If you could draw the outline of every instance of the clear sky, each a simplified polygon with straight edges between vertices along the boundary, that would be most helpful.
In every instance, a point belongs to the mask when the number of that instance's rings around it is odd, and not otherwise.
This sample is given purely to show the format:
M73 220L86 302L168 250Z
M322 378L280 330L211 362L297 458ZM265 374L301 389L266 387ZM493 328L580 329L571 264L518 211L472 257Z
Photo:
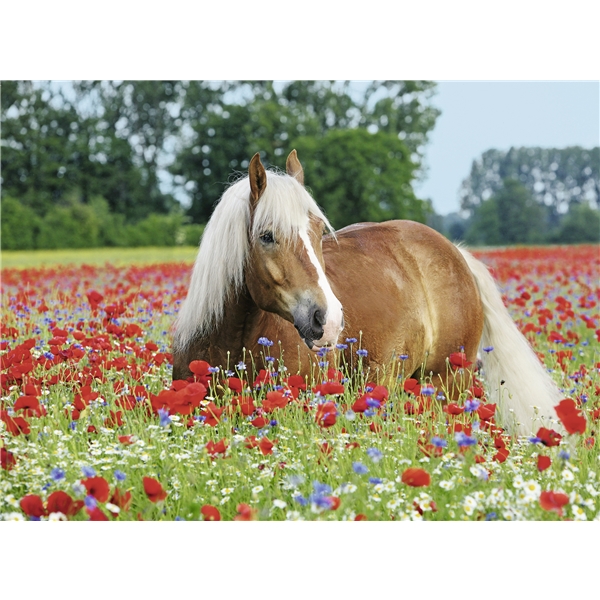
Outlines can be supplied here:
M442 111L430 138L426 151L426 162L429 168L425 182L416 186L416 192L421 197L431 199L436 213L445 214L459 210L458 191L462 181L469 175L472 163L485 151L492 148L507 150L511 147L532 146L561 148L574 145L590 148L600 145L600 84L596 82L559 81L555 82L441 81L432 103Z

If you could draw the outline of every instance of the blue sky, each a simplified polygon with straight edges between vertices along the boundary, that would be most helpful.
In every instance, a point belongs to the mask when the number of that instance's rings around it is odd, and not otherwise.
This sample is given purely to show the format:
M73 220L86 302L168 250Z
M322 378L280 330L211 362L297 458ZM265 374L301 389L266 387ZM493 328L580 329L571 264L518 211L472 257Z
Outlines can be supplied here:
M459 210L458 191L462 181L468 176L473 161L490 148L507 150L512 146L564 147L578 145L588 148L600 145L600 83L587 81L581 82L559 81L555 82L441 81L432 103L442 111L426 149L426 162L429 168L425 181L415 186L418 196L432 200L436 213L445 214Z

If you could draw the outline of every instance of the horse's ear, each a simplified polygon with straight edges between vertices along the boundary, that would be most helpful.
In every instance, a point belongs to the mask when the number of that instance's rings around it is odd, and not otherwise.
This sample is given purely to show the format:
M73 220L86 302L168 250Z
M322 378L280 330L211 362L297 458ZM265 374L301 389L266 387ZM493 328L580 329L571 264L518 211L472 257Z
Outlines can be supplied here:
M297 156L296 150L294 148L290 153L286 161L286 171L288 175L295 178L300 184L304 185L304 177L303 168Z
M252 206L255 207L258 201L266 189L267 183L267 177L265 169L261 162L259 153L256 153L252 158L249 165L249 176L251 192L251 198Z

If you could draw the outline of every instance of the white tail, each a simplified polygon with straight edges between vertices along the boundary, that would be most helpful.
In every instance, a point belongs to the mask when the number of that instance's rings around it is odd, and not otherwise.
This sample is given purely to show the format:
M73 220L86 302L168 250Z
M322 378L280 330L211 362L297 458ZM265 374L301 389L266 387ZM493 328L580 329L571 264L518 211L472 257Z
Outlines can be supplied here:
M541 426L559 428L554 408L562 398L561 393L540 361L527 340L520 332L503 303L501 295L487 267L460 246L459 249L475 278L482 302L484 314L484 325L480 349L488 400L499 405L501 423L514 434L525 435L533 433ZM494 348L488 352L482 350L489 347Z

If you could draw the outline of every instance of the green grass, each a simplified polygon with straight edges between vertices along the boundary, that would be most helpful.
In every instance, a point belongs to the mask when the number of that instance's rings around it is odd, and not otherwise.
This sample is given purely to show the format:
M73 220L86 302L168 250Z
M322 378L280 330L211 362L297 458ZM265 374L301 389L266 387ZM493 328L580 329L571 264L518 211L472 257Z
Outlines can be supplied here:
M113 265L122 266L132 264L144 264L193 261L197 252L197 246L179 246L175 247L108 248L71 249L49 250L13 251L1 251L1 268L33 268L60 265L79 265L83 264L98 265L109 263Z

